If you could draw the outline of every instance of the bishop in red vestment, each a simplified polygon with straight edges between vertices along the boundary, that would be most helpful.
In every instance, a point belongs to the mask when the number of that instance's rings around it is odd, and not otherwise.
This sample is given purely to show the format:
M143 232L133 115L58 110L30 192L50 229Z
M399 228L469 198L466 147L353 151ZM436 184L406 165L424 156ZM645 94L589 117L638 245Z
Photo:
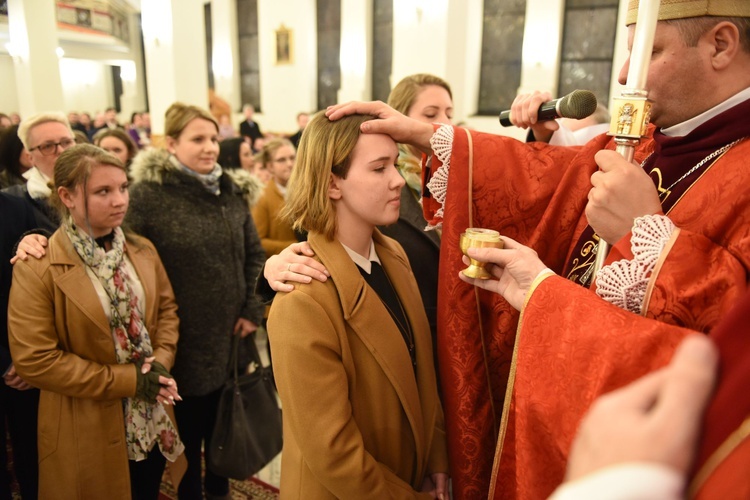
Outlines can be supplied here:
M750 270L750 138L750 51L740 44L719 58L724 37L718 20L694 48L686 45L675 26L659 22L653 58L648 80L655 101L653 118L658 128L636 149L635 160L652 179L650 197L659 199L660 209L639 213L631 231L615 239L605 267L591 290L585 288L592 280L590 269L598 239L588 221L595 215L602 226L600 213L587 213L593 173L600 169L593 157L600 149L615 149L608 136L600 136L579 149L520 143L512 139L436 125L424 205L428 222L443 223L439 292L438 351L443 387L454 490L457 498L482 498L489 489L494 498L544 498L562 481L567 453L580 418L596 397L665 364L688 329L709 332L745 291ZM535 250L543 262L558 275L542 281L519 313L500 297L463 285L457 276L463 265L458 238L467 227L491 228ZM713 84L711 92L698 93L698 87L684 87L682 96L672 87L691 56L696 78ZM750 16L750 3L729 1L712 3L715 15ZM676 10L681 0L662 3L662 19L703 15ZM684 109L659 108L659 96L663 103L684 104ZM720 40L714 53L706 48ZM598 327L605 316L609 328ZM681 328L661 329L665 323Z
M396 141L412 144L431 154L424 167L425 185L423 204L427 221L442 225L437 348L442 381L454 496L459 499L491 498L546 498L563 479L567 454L580 418L596 397L667 363L680 339L690 331L709 332L747 290L750 271L750 123L750 41L745 26L750 15L750 3L740 0L662 0L659 21L647 81L653 127L635 151L635 166L618 157L608 136L599 136L581 148L519 143L513 139L446 126L425 127L378 103L347 103L326 111L331 118L354 112L379 116L362 126L365 132L390 134ZM554 272L530 291L520 313L501 297L468 285L458 278L463 265L458 236L468 227L491 228L536 251L540 260ZM614 247L591 289L593 256L600 236ZM630 0L629 23L634 23L637 1Z

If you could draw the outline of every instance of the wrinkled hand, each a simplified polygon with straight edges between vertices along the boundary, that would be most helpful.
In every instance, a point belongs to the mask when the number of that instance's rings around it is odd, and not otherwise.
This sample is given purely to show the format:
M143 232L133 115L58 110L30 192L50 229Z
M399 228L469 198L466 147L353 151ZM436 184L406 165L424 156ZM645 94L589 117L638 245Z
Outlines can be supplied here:
M428 154L432 153L429 141L433 134L434 130L432 125L408 117L400 113L381 101L367 102L352 101L347 103L327 107L326 115L330 120L334 121L348 115L357 114L363 114L375 116L376 120L367 121L361 125L361 131L365 133L384 134L393 138L395 142L411 145Z
M669 365L638 380L623 388L599 397L583 420L573 444L568 464L567 480L572 481L598 469L619 463L634 462L653 462L671 467L684 474L688 472L695 452L703 413L712 393L717 373L718 355L716 348L709 338L701 334L687 336L677 349Z
M432 498L440 500L449 500L448 483L448 474L444 473L432 473L423 480L421 492L429 493Z
M510 238L501 236L505 248L501 249L489 248L469 248L468 253L470 257L478 261L489 263L486 268L496 279L489 279L485 280L469 278L459 271L459 278L466 282L501 295L517 310L521 309L529 289L536 278L546 267L534 250L521 244ZM471 261L464 255L463 260L467 265Z
M314 253L308 242L298 242L290 245L276 255L270 257L266 262L264 269L264 276L273 290L279 292L289 292L294 289L294 285L285 283L287 281L302 283L310 283L313 278L324 283L328 279L329 273L323 264L312 258Z
M595 159L601 169L590 176L592 187L588 195L588 202L585 211L589 224L603 240L613 245L630 232L633 226L634 219L641 216L661 213L662 209L657 190L649 175L638 165L626 161L618 152L603 149L596 154Z
M21 378L17 373L13 364L8 371L3 378L6 385L14 389L22 391L34 388Z
M18 245L16 254L10 261L11 264L15 264L19 260L26 261L29 256L39 259L46 254L46 248L48 244L48 240L45 236L38 234L29 234L24 237Z
M245 338L254 332L258 329L258 325L257 325L251 321L244 318L239 318L236 323L234 329L234 334L240 334L241 338Z
M519 128L526 129L530 127L536 140L540 142L549 142L554 132L559 129L559 124L554 120L538 121L538 111L540 106L544 103L553 99L549 92L542 92L536 91L530 94L518 94L511 105L511 112L510 119L513 124Z

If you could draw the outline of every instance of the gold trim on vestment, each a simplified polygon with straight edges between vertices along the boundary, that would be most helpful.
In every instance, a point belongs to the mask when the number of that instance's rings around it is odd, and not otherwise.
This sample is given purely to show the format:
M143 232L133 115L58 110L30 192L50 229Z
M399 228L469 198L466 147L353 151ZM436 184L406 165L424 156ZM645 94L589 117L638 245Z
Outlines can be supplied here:
M498 431L498 427L493 395L489 364L481 311L481 305L478 288L474 287L475 300L478 322L478 328L482 347L483 361L488 387L488 392L487 396L489 401L492 414L493 430L496 436ZM473 212L473 140L469 129L463 128L467 135L468 155L468 213L469 223L468 227L474 227Z
M648 280L647 287L644 293L644 298L641 307L641 316L646 317L650 303L650 300L659 274L665 262L681 231L681 228L676 227L669 240L662 249L651 273Z
M675 243L680 231L678 226L671 236L669 241L660 254L655 265L648 282L641 308L641 316L646 317L646 316L655 284L662 267L667 258L672 247ZM732 148L729 148L713 160L685 190L664 215L667 216L675 209L687 193L692 189L695 184L699 182L706 173L710 171L712 167L722 159Z
M704 464L692 480L688 489L688 497L693 499L710 475L742 442L750 436L750 417L747 417L741 425L731 434L727 438L713 453Z
M549 269L545 269L538 275L532 283L525 297L523 306L521 310L516 333L509 376L505 394L500 429L498 436L493 464L490 486L488 494L488 499L493 499L499 466L503 450L504 442L507 430L507 424L514 387L517 365L518 348L520 343L521 329L526 307L534 291L545 279L557 275Z

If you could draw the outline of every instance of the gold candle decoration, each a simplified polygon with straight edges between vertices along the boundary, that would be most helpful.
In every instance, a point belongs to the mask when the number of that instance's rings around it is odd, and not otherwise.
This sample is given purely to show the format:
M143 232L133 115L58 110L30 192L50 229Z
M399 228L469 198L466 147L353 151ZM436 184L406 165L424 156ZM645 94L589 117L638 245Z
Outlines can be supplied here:
M468 248L495 248L502 249L504 246L499 233L495 230L480 228L468 228L465 232L460 235L460 248L462 253L468 256L467 253ZM492 276L485 268L486 263L477 261L470 258L470 265L462 271L465 276L476 279L490 279Z

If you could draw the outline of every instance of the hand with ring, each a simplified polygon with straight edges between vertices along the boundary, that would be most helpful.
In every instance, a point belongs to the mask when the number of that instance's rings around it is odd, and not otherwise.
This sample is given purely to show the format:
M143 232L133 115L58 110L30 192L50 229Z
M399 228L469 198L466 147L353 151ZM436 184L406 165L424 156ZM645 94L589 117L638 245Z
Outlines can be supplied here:
M310 283L314 278L324 283L330 275L323 264L313 258L314 253L308 242L299 242L290 245L278 254L270 257L266 262L263 274L272 289L277 292L291 292L295 287L289 282L304 283Z

